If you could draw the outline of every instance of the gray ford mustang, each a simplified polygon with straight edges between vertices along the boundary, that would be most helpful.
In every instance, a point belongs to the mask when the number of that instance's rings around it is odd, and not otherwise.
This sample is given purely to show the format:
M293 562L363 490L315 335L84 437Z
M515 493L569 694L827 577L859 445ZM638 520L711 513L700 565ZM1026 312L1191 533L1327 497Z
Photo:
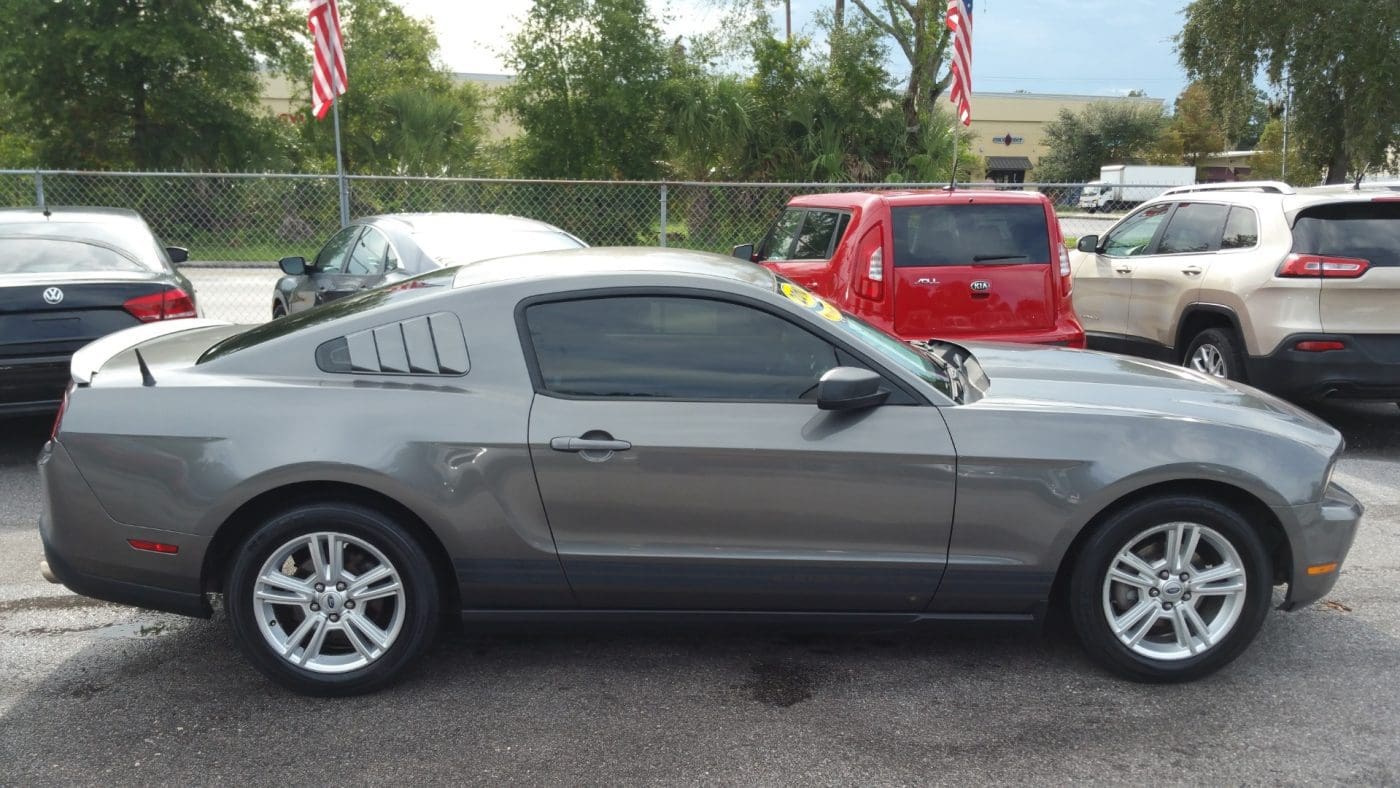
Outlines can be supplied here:
M824 620L879 625L965 619L1030 622L1063 608L1092 657L1132 679L1166 681L1199 678L1236 658L1258 632L1280 583L1286 610L1310 603L1332 588L1363 509L1330 479L1343 442L1330 426L1269 395L1172 366L1069 349L933 343L915 348L896 341L761 267L709 254L645 249L593 249L508 257L429 273L251 329L197 319L142 326L101 339L75 355L66 409L42 453L44 574L83 595L205 617L218 593L238 643L258 670L297 691L326 695L365 692L388 682L428 645L445 611L474 622L681 616L711 620Z

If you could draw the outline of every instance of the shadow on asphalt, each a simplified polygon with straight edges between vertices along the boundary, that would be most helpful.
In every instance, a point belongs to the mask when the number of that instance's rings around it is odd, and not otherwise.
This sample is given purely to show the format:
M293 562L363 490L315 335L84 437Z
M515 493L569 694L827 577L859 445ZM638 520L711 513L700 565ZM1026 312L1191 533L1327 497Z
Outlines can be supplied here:
M1395 403L1329 399L1319 402L1306 404L1307 409L1342 432L1347 442L1347 457L1363 457L1384 454L1389 458L1400 454L1400 408Z
M0 467L8 467L33 463L44 443L49 437L55 417L50 415L37 417L16 417L0 419Z

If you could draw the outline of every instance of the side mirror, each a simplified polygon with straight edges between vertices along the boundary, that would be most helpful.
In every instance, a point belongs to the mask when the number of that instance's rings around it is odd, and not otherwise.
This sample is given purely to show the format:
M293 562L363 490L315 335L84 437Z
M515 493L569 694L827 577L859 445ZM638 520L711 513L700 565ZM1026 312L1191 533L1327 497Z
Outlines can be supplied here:
M749 243L733 247L732 256L750 262L755 262L754 255L754 244Z
M1079 238L1076 247L1079 252L1096 253L1100 236L1094 235L1087 235Z
M883 380L879 374L866 369L854 367L837 367L829 370L821 376L817 388L817 403L820 410L836 411L865 409L880 405L889 397L890 391L881 388Z
M290 256L279 259L279 265L282 271L287 274L294 276L306 274L306 262L303 256Z
M164 248L172 263L179 264L187 262L189 258L188 248L173 246L169 246Z

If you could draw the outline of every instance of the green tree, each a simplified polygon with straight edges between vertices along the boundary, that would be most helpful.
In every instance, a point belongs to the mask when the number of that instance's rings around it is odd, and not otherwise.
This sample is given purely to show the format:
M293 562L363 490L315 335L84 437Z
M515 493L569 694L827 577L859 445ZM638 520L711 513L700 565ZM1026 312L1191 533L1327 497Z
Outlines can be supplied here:
M1311 167L1306 163L1298 148L1291 139L1287 159L1287 173L1285 178L1283 170L1283 128L1281 119L1274 119L1265 124L1258 142L1257 151L1250 163L1251 167L1250 178L1266 180L1285 180L1291 183L1302 184L1315 183L1321 173L1320 169Z
M1164 162L1183 163L1198 167L1202 158L1225 150L1227 143L1219 121L1214 113L1208 91L1203 85L1193 84L1188 86L1176 100L1174 114L1164 129L1158 142L1158 158Z
M456 84L450 72L438 63L438 42L431 24L410 17L392 0L342 0L340 5L348 84L347 94L338 98L346 171L372 174L439 175L473 174L484 135L484 112L481 94L472 84ZM334 168L333 123L328 119L308 122L306 133L321 169ZM299 74L305 74L309 90L310 65L307 61Z
M11 32L0 43L0 85L4 85L14 113L10 121L28 130L37 162L49 167L242 169L261 168L288 155L280 146L286 140L263 120L257 105L260 63L284 64L299 46L293 34L305 24L284 0L66 0L59 2L0 0L0 28Z
M1159 108L1137 103L1105 102L1092 103L1076 114L1065 108L1045 129L1045 145L1049 151L1040 160L1036 170L1036 180L1043 182L1081 182L1097 178L1102 164L1127 163L1144 160L1153 150L1166 121Z
M931 117L936 102L951 80L951 73L940 74L944 67L951 35L944 21L946 2L939 0L883 0L878 8L872 8L875 0L852 0L866 19L896 42L911 68L901 102L906 130L912 143L916 144L924 122Z
M658 25L644 0L536 0L518 33L511 38L506 64L517 73L517 80L501 92L499 106L514 115L525 134L516 146L520 170L526 175L570 178L643 179L657 177L666 151L662 113L666 90L668 54Z
M1234 103L1249 92L1261 71L1278 92L1292 87L1290 144L1296 142L1303 160L1313 169L1326 171L1326 182L1337 183L1382 161L1400 137L1400 103L1394 100L1400 89L1400 1L1338 0L1324 3L1308 3L1295 0L1194 0L1186 9L1186 24L1177 39L1178 54L1190 77L1204 82L1218 104Z

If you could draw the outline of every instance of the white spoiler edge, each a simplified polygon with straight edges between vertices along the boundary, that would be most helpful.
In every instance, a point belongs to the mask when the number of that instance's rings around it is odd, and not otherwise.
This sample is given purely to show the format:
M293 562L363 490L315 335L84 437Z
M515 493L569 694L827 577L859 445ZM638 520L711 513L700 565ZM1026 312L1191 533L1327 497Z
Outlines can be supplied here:
M125 350L152 339L184 331L209 327L232 325L228 322L201 318L186 318L149 323L125 329L100 338L82 347L73 355L70 366L72 380L81 385L88 385L97 371L113 357Z

